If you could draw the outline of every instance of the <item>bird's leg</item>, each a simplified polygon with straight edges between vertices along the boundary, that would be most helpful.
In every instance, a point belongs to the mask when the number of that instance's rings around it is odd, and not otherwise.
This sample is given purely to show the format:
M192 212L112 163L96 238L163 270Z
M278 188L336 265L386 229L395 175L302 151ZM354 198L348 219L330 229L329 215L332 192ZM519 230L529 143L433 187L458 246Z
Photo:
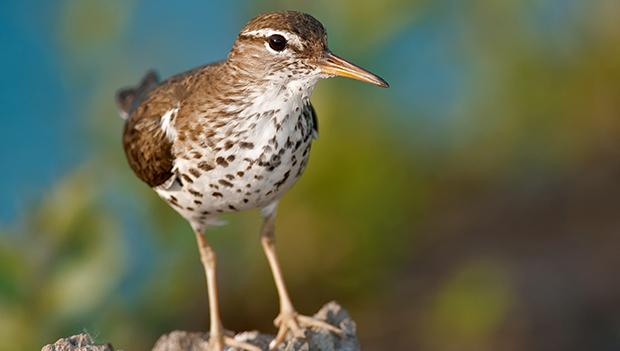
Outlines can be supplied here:
M216 255L212 248L208 243L204 234L196 230L195 233L202 263L204 267L206 275L210 312L210 325L209 342L208 349L214 351L223 351L225 346L229 346L245 350L256 351L260 351L260 348L250 344L238 341L233 338L224 335L220 315L217 291L216 268Z
M316 327L326 329L335 333L341 335L342 331L336 327L325 322L311 317L301 315L294 309L285 285L275 251L275 207L269 211L263 211L264 221L260 233L261 243L269 263L275 281L280 303L280 313L274 321L274 323L279 329L276 337L270 344L270 350L274 349L285 340L287 333L291 331L294 337L305 337L301 327Z

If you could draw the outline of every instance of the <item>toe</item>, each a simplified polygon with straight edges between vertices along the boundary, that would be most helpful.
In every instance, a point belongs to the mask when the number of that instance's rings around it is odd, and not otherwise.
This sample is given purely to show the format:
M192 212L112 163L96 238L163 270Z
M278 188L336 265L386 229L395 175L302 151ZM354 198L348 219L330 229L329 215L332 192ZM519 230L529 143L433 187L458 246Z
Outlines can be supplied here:
M289 320L287 324L288 324L289 328L293 334L294 337L299 338L303 338L305 335L301 328L300 327L296 319L297 318L291 318L293 319Z
M304 328L313 327L327 330L341 336L344 334L342 330L324 321L314 318L297 314L296 312L291 312L289 313L282 313L275 318L274 323L279 329L276 337L271 342L269 348L271 350L275 350L285 339L289 332L296 338L304 338L305 336Z
M255 351L260 351L262 350L258 347L254 345L245 342L239 341L233 338L229 337L224 337L224 341L226 345L240 350Z
M269 350L275 350L284 340L288 331L286 327L283 325L284 326L280 327L276 336L270 343L269 348Z
M316 327L325 329L330 331L338 335L343 335L343 331L340 329L324 321L314 318L300 315L298 317L300 324L311 327Z

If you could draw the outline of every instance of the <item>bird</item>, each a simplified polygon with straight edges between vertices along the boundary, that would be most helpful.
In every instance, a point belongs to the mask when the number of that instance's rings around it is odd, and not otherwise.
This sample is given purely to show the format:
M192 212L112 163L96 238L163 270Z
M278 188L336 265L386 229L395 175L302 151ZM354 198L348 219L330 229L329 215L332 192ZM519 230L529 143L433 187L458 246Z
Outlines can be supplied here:
M351 78L385 88L389 86L384 79L332 53L327 44L327 34L323 25L311 15L294 10L260 14L244 24L225 60L198 67L163 80L153 71L149 71L137 86L118 90L115 102L124 121L122 144L129 165L137 177L151 188L190 224L196 239L207 282L210 324L208 344L211 350L220 351L227 347L258 351L257 346L235 340L225 333L220 317L216 275L216 255L206 236L207 229L223 223L217 217L223 213L260 209L261 218L260 241L273 275L279 299L280 311L273 324L279 329L269 348L275 350L288 336L303 337L303 327L319 327L340 334L340 329L323 321L299 314L292 304L275 251L275 220L278 201L300 177L307 165L312 142L318 136L318 118L309 98L318 80L336 76Z

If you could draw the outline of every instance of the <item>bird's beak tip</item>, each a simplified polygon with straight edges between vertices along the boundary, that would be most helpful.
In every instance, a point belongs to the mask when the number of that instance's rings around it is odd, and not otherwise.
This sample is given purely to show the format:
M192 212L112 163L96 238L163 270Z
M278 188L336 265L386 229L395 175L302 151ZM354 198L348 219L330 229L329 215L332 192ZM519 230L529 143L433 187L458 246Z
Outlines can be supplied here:
M381 78L381 83L376 85L382 88L390 88L390 86L388 82Z
M382 78L330 52L326 52L320 62L319 66L322 73L334 76L340 76L354 79L384 88L389 88L389 84Z

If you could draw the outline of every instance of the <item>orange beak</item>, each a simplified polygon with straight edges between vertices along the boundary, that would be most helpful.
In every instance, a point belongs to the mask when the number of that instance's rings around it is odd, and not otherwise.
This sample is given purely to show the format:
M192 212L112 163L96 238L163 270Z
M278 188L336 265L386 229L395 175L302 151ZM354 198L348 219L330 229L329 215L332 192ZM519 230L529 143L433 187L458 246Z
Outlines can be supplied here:
M328 51L326 51L319 62L319 67L322 73L325 74L335 76L340 76L354 79L379 86L379 87L388 88L389 84L384 79L356 65L347 61Z

